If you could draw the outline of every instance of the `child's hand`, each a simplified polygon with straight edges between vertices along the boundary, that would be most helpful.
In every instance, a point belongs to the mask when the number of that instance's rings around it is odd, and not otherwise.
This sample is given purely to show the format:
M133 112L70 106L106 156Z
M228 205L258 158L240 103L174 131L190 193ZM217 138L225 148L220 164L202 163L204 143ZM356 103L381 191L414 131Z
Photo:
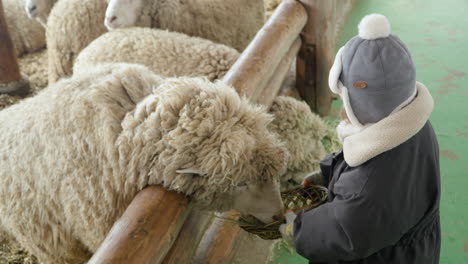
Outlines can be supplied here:
M290 245L290 246L294 247L294 240L293 233L294 221L296 217L296 214L290 210L288 210L284 216L285 216L286 222L285 224L280 225L279 230L282 235L284 241Z
M307 174L304 178L304 182L303 180L302 186L305 187L312 185L319 185L323 186L324 181L320 170L318 170Z

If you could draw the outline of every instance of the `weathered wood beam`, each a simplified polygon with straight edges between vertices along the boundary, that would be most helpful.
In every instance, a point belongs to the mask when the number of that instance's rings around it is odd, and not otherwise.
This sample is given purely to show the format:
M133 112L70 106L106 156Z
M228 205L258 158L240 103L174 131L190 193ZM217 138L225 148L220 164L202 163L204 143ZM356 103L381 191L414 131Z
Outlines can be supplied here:
M0 93L12 94L21 95L25 95L29 90L29 84L27 79L23 78L20 72L12 41L10 36L8 30L4 14L3 5L2 1L0 0Z
M168 191L160 186L150 186L139 192L121 217L114 225L106 238L100 247L89 261L88 264L146 264L161 263L165 256L172 246L191 208L186 197L181 194Z
M245 232L240 229L238 225L232 222L217 217L207 231L197 250L193 264L206 264L229 263L233 254L233 250L235 247L235 243L239 236L240 232ZM235 219L238 214L235 210L231 210L230 212L222 214L222 218L228 218Z
M342 28L346 18L358 0L299 0L304 6L307 12L309 18L302 32L303 44L299 53L296 66L297 70L296 81L296 85L302 97L310 106L313 111L323 116L327 115L330 111L332 96L328 87L328 74L333 62L338 34Z
M162 263L165 264L176 264L193 263L193 260L197 247L205 233L207 229L213 221L214 217L212 212L202 211L194 209L190 214L184 224L174 244Z
M273 76L270 79L262 93L259 93L258 100L264 102L272 102L278 94L286 77L290 70L293 62L297 56L299 50L301 46L301 39L298 37L295 41L274 72Z
M285 0L277 9L267 22L258 33L237 61L223 79L224 82L235 87L240 94L246 94L255 102L259 93L268 83L281 60L288 51L306 23L307 17L305 10L301 4L294 0Z

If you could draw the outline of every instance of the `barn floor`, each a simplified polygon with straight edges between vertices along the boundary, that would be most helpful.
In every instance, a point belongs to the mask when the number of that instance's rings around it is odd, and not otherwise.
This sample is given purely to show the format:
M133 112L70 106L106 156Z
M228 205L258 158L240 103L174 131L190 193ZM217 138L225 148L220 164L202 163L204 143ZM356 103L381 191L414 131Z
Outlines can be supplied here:
M440 264L468 264L468 195L466 191L468 184L468 50L468 2L464 0L415 0L411 1L403 0L386 1L376 0L360 0L348 21L337 48L342 46L352 37L357 34L357 25L363 16L370 13L382 13L388 17L392 26L392 32L397 33L410 50L417 68L417 80L427 85L435 100L435 108L431 120L439 140L442 184L441 214L442 228L442 248ZM270 264L283 263L297 264L308 262L304 259L283 249L277 249Z

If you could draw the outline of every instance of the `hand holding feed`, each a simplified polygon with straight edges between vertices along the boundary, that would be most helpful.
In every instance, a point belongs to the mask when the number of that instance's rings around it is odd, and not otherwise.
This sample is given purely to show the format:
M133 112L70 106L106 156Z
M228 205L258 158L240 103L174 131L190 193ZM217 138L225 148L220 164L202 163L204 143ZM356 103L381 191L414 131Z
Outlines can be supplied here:
M280 225L279 230L282 236L284 241L291 246L294 246L294 221L296 217L296 215L293 211L289 210L288 210L285 215L286 223Z

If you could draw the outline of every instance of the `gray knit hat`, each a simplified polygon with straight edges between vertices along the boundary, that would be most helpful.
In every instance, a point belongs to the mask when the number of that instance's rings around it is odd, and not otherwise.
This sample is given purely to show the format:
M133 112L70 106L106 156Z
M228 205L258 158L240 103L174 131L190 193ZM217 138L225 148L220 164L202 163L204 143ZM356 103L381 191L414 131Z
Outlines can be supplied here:
M330 89L335 93L340 95L349 119L354 125L359 126L377 122L409 103L416 95L415 67L408 49L397 36L390 34L390 24L385 16L378 14L372 14L364 17L358 26L359 35L354 37L343 47L338 51L329 76Z

